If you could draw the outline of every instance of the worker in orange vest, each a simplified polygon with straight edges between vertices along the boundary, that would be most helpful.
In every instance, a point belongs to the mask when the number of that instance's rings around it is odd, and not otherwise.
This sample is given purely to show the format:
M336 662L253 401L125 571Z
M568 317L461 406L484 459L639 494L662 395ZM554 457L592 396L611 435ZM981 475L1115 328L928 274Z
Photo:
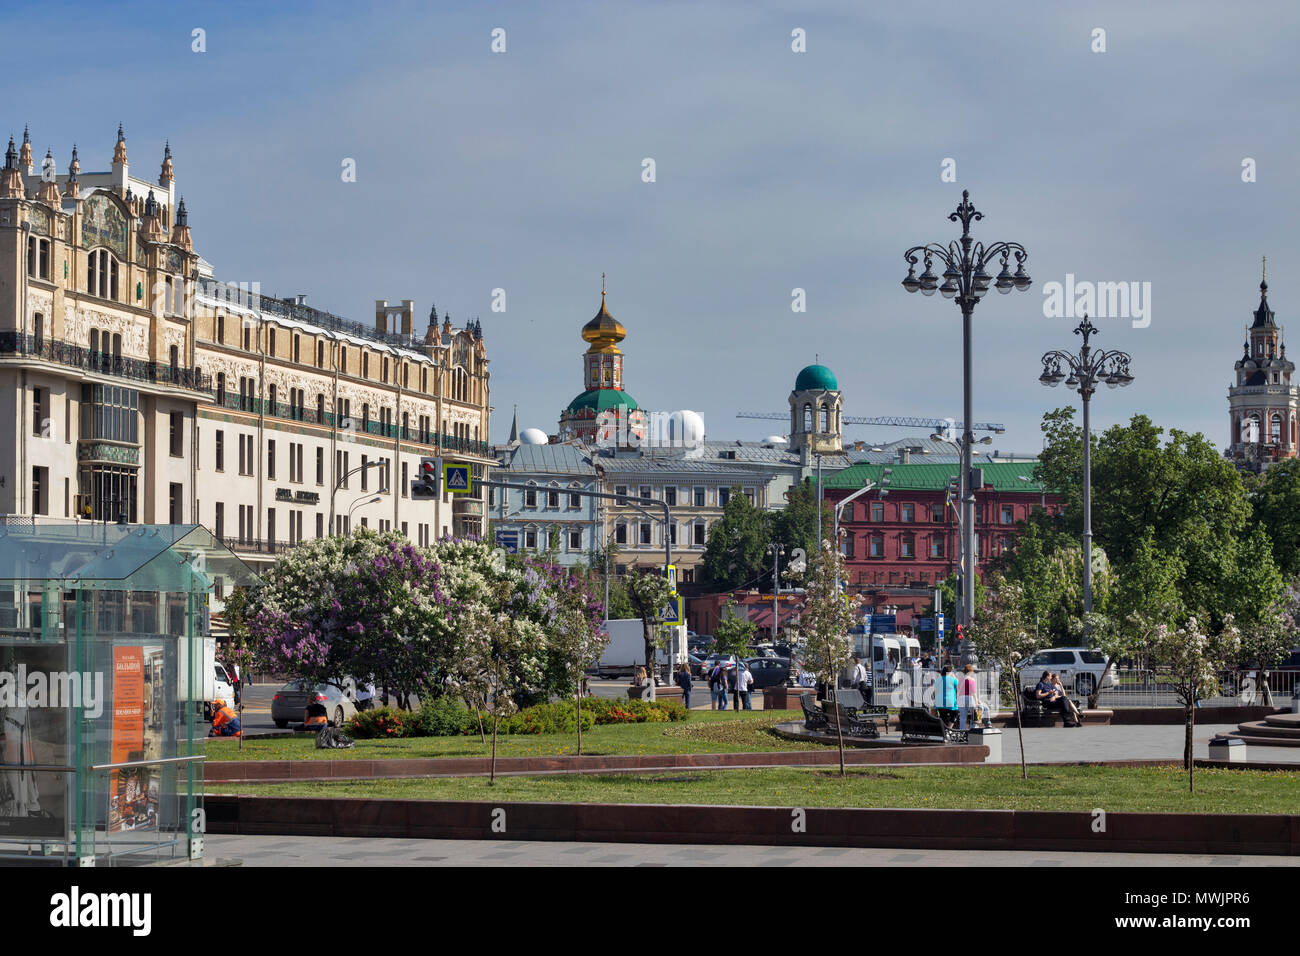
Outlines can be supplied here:
M241 722L237 713L225 704L224 699L217 699L212 702L211 709L213 715L210 736L231 736L238 737L242 736Z
M329 725L326 707L318 702L314 702L306 707L305 711L304 730L314 732L318 732Z

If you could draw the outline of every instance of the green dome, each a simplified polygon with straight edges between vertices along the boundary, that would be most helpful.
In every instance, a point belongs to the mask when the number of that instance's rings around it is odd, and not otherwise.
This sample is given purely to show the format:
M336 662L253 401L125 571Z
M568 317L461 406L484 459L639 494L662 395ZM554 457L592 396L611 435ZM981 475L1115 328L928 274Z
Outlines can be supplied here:
M838 384L835 376L829 368L819 364L815 364L804 368L798 375L795 385L795 391L817 390L838 391Z
M606 389L591 389L577 396L570 404L566 411L570 414L576 414L588 410L595 414L625 406L627 411L637 410L639 406L633 397L625 391L605 388Z

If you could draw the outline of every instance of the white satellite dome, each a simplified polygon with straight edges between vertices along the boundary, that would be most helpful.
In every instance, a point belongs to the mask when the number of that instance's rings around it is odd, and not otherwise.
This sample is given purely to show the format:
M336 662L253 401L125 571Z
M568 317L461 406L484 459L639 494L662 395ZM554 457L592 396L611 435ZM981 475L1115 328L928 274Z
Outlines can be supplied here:
M772 435L764 439L764 444L788 444L788 440L784 436L778 435Z
M705 424L701 414L691 410L681 410L672 413L669 419L669 437L673 444L688 447L693 447L702 443L705 436Z
M523 430L520 434L520 438L521 444L532 445L543 445L547 444L549 440L547 435L542 429L531 427Z

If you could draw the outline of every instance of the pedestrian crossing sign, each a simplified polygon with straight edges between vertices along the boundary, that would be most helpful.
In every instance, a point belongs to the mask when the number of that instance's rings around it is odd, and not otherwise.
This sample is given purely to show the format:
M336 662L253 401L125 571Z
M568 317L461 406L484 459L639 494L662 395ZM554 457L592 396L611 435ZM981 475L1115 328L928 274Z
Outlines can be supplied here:
M443 464L443 472L444 486L448 492L456 494L470 494L472 486L471 470L469 464L452 463L448 462Z
M684 612L684 598L673 595L660 612L659 623L672 626L680 625L685 623Z

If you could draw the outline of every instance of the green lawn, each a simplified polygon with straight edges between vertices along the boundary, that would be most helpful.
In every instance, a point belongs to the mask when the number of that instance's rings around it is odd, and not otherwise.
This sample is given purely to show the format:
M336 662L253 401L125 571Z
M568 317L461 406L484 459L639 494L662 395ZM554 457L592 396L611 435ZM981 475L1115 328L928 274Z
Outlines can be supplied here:
M1093 811L1278 813L1295 813L1300 807L1300 772L1245 771L1197 768L1195 795L1187 792L1187 775L1181 768L1075 767L1032 768L1027 782L1021 779L1019 766L979 766L975 767L878 767L853 769L842 780L834 770L779 769L698 772L670 771L652 773L499 778L493 787L482 777L252 785L209 784L208 791L250 794L448 800L833 807L951 808Z
M750 752L782 750L825 750L825 745L784 740L769 731L774 724L803 716L797 711L692 711L688 721L673 723L614 724L596 727L583 733L583 754L598 755ZM302 734L294 737L245 740L242 752L235 740L205 738L208 760L365 759L489 756L491 741L489 724L487 744L481 743L477 734L465 737L438 737L356 741L356 746L346 750L316 750L314 735ZM498 756L541 756L574 754L577 750L576 733L498 736Z

